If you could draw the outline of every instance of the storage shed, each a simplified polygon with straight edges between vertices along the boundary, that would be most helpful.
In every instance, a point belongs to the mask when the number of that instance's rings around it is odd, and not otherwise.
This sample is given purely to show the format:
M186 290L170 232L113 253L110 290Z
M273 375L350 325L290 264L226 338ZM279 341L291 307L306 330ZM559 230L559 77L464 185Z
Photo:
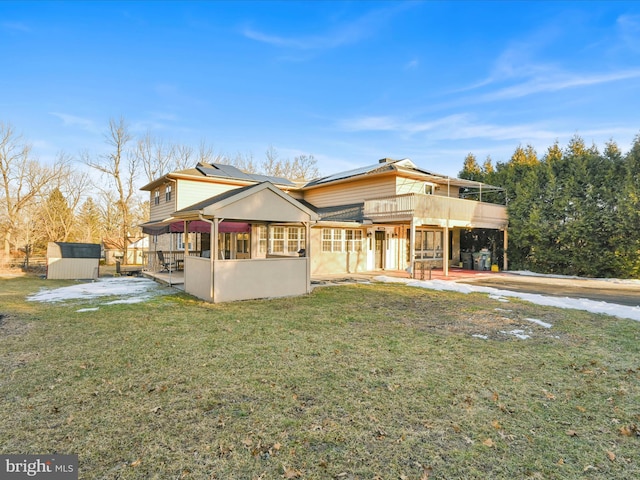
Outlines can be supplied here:
M99 264L101 253L101 248L100 244L58 242L49 242L47 252L47 279L97 279L99 271Z

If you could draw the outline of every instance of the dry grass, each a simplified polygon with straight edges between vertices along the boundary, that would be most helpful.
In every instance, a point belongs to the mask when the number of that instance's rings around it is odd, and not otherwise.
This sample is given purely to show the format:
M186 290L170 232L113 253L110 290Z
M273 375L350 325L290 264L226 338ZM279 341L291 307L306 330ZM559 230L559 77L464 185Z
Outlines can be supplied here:
M101 306L97 312L76 312L89 304L74 302L51 306L24 302L25 294L55 284L31 278L0 280L0 399L0 452L5 453L77 453L80 460L80 477L87 479L252 479L301 478L308 479L557 478L639 478L640 372L640 323L514 301L503 304L484 295L466 295L391 285L360 285L320 288L307 297L210 306L184 295L158 297L146 304ZM531 338L523 341L506 332L518 329L529 331ZM548 330L525 319L536 318L554 325Z

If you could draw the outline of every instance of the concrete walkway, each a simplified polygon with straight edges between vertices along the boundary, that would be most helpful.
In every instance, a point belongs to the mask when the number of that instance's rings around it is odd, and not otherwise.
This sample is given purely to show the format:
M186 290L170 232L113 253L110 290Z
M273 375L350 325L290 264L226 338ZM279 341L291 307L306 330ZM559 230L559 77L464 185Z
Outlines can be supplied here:
M577 278L558 278L554 277L517 274L506 272L495 276L471 277L460 279L458 283L463 283L498 288L498 289L560 297L581 298L635 307L640 305L640 282L628 282L612 280Z

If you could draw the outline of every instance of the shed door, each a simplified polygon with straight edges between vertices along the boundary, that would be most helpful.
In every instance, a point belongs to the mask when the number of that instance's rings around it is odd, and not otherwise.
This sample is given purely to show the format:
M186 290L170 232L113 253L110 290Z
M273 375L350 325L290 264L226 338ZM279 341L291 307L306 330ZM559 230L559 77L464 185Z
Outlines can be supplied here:
M382 231L375 231L375 269L384 269L385 252L385 244L386 232Z

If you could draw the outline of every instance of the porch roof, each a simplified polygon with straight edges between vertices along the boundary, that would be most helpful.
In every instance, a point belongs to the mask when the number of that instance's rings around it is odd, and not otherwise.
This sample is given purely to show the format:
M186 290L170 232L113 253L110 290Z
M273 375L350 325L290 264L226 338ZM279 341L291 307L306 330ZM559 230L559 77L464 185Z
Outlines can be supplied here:
M319 215L311 209L292 197L285 193L270 182L263 182L258 184L232 190L220 194L175 212L172 216L179 219L191 220L203 217L251 221L278 222L293 222L316 221L320 219Z

